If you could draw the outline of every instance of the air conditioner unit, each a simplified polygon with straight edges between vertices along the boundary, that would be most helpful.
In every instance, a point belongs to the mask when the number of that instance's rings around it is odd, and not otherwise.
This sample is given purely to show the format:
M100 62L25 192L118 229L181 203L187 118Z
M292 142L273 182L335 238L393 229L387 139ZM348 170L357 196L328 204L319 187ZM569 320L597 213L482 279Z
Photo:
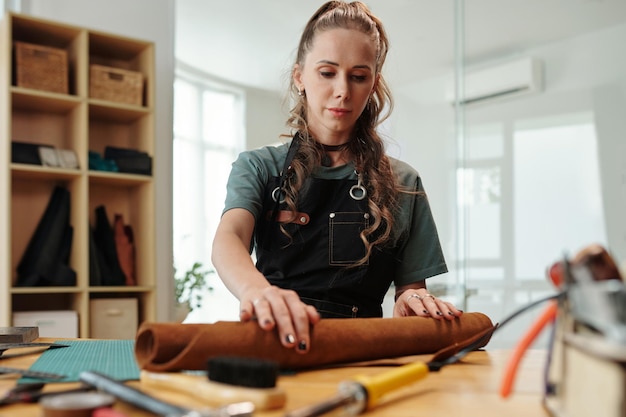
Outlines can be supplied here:
M540 60L532 58L521 59L473 71L469 71L465 74L463 90L460 94L460 104L467 105L491 101L496 99L509 98L543 91L543 66ZM456 104L455 89L455 84L452 80L448 85L446 93L446 100L452 104Z

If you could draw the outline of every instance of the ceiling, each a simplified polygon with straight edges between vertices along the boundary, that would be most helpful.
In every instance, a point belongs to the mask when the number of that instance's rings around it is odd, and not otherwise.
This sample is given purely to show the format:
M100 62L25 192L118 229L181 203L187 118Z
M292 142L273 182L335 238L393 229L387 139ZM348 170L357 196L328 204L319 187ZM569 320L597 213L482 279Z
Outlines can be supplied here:
M176 0L176 32L175 55L179 61L218 78L249 87L283 91L300 33L307 20L324 1L320 0ZM626 22L626 0L466 0L464 4L464 55L466 64L470 65L513 54L534 46L624 23ZM364 0L374 13L379 16L385 25L391 44L385 74L392 87L450 72L454 62L455 16L455 0Z

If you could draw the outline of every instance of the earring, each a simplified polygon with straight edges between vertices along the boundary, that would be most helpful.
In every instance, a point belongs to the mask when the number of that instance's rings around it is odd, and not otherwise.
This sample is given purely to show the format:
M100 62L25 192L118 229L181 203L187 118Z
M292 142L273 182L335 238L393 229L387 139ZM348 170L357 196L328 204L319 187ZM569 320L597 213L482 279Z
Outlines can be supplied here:
M306 94L304 89L302 89L298 91L298 95L301 97L305 97Z

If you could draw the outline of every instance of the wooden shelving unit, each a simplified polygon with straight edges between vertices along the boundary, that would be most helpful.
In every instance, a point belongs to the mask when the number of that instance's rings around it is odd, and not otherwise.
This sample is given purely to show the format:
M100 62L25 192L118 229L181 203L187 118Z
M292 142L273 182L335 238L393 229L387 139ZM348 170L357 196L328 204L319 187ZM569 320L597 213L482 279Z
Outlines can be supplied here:
M137 298L139 322L155 319L155 189L153 176L89 170L88 151L103 153L106 146L134 149L148 153L155 160L154 131L154 44L8 12L2 19L0 55L0 204L0 326L12 326L12 314L17 311L48 310L73 310L79 314L79 337L90 337L90 300L98 298ZM44 212L53 191L56 186L67 187L71 195L70 223L74 230L69 265L77 274L76 287L18 287L16 268ZM133 229L136 252L136 286L90 286L89 232L94 222L94 209L103 204L113 224L113 214L120 214ZM63 49L67 52L69 87L67 95L17 86L15 82L15 62L13 46L16 41ZM140 72L145 80L142 105L131 105L89 97L89 67L94 64ZM73 169L11 163L11 141L37 143L75 151L79 168Z

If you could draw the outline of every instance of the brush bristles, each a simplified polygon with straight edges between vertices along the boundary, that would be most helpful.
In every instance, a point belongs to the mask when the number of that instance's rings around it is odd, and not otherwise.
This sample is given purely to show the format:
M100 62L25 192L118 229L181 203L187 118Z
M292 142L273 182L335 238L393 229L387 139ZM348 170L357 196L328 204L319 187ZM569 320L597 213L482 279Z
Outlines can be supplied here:
M271 388L275 387L279 371L279 367L276 362L254 358L221 356L210 359L207 366L209 380L236 386L256 388Z

